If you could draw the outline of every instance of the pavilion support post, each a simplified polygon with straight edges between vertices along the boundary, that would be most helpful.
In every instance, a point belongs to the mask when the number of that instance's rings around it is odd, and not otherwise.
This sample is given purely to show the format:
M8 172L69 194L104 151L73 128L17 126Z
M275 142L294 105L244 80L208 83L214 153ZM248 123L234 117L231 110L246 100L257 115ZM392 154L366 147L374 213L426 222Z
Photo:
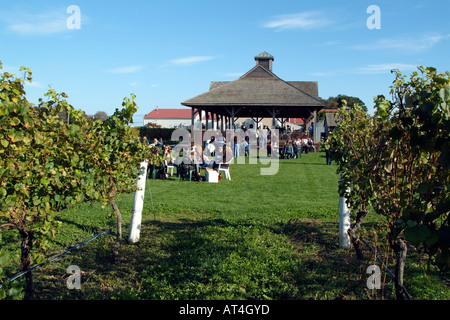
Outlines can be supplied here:
M273 107L272 110L272 128L275 128L275 120L276 122L275 113L275 107Z
M194 108L192 108L191 115L191 131L192 133L194 129L195 119L195 113Z
M236 107L232 106L231 115L232 120L230 121L232 121L231 125L231 129L234 130L235 128L235 108Z
M220 115L220 123L221 123L220 125L221 131L224 131L224 116L222 115Z
M202 109L198 109L198 114L200 125L200 130L202 130Z
M256 117L256 119L252 117L251 119L254 121L255 121L256 125L256 129L260 128L259 127L260 121L261 123L262 118Z
M317 125L317 109L314 109L313 118L314 116L313 123L313 139L312 139L314 144L316 143L316 139Z
M209 126L209 112L207 111L205 111L206 122L205 129L208 130Z

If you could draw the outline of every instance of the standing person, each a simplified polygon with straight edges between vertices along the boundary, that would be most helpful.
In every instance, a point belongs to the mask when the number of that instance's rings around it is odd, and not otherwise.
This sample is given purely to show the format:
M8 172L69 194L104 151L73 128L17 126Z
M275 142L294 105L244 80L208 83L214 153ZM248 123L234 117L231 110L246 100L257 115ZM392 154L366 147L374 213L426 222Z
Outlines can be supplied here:
M315 152L313 142L311 138L309 138L308 141L307 146L309 151L311 151Z
M287 140L292 140L292 131L290 125L287 125L286 133L287 135Z
M259 150L260 144L260 132L261 130L260 125L255 131L256 140L257 146L257 150Z
M239 153L240 145L238 142L238 139L236 135L234 137L234 157L239 157Z
M249 144L246 139L244 142L244 153L247 158L249 155Z
M332 165L332 161L330 160L330 156L329 151L330 150L326 149L326 164L328 165ZM325 138L325 142L328 138L328 137L331 133L331 132L330 130L328 134Z
M302 156L302 140L298 137L296 141L296 143L298 150L297 157L301 158Z
M328 149L326 151L326 163L327 165L331 165L330 157Z
M315 124L311 123L308 129L310 136L310 138L313 138L314 129L314 125Z
M260 147L264 148L265 146L266 148L267 142L267 128L265 124L263 127L263 128L260 133Z

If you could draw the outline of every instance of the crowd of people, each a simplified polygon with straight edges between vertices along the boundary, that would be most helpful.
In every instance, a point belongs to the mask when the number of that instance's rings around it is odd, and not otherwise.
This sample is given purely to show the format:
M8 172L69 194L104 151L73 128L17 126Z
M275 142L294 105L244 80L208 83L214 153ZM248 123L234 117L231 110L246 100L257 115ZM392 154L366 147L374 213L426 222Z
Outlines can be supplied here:
M168 177L168 167L173 167L177 169L177 176L185 176L189 171L194 172L195 179L201 179L200 170L208 168L214 170L218 170L219 166L228 167L233 157L249 156L250 150L250 141L256 141L256 148L267 146L267 156L271 157L273 153L278 154L282 158L301 158L302 153L315 152L315 147L311 138L292 138L290 132L283 132L283 136L289 138L285 145L280 148L279 143L280 143L278 135L272 136L270 129L266 126L265 127L250 131L243 127L244 138L234 135L232 144L226 141L226 137L222 136L217 137L213 136L205 142L203 146L199 145L194 145L190 150L189 154L175 154L169 144L164 145L163 139L154 138L151 143L144 137L144 142L150 146L155 146L155 151L160 157L161 163L152 164L149 171L149 175L161 174L157 177L164 179ZM251 133L255 136L250 137Z
M162 139L154 139L153 143L149 143L146 137L144 137L144 141L150 146L155 146L155 151L161 158L161 163L155 163L151 165L149 172L149 176L157 177L161 179L164 179L168 177L168 169L171 165L177 169L177 176L182 177L187 175L191 170L195 180L201 180L200 170L203 169L209 168L213 170L218 170L219 166L228 167L234 155L233 151L229 143L226 143L225 138L221 137L217 140L213 135L209 140L204 143L204 148L200 145L195 145L191 147L189 154L185 154L181 151L174 154L173 150L169 144L165 145L164 144Z
M298 139L288 140L287 142L284 146L283 150L281 150L280 157L283 158L289 159L290 158L301 158L302 153L306 153L313 152L315 151L315 147L313 142L311 138L296 138Z

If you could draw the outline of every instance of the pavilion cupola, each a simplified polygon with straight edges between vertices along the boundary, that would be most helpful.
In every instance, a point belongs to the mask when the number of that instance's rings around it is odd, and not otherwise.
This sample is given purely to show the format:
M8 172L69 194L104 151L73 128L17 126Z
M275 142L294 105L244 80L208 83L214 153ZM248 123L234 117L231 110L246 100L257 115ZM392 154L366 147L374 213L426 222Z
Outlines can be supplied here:
M265 51L255 56L256 65L260 65L262 66L271 72L272 72L272 62L274 61L274 57L266 52Z

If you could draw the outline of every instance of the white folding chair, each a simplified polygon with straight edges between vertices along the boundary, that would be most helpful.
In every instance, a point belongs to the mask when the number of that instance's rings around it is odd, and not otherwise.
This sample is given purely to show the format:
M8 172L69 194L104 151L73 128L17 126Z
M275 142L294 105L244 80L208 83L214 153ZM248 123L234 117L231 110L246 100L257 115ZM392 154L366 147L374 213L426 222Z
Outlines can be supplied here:
M170 176L173 176L173 171L175 167L176 166L170 165L167 166L167 169L168 173L170 169Z
M229 168L230 163L234 160L233 159L232 157L231 160L225 163L220 163L218 169L219 174L221 172L219 171L224 171L226 179L231 180L231 178ZM227 165L228 166L223 166L223 165Z
M168 165L167 161L165 159L164 162L167 167L167 172L168 174L170 169L170 176L173 176L173 171L175 167L174 165Z

